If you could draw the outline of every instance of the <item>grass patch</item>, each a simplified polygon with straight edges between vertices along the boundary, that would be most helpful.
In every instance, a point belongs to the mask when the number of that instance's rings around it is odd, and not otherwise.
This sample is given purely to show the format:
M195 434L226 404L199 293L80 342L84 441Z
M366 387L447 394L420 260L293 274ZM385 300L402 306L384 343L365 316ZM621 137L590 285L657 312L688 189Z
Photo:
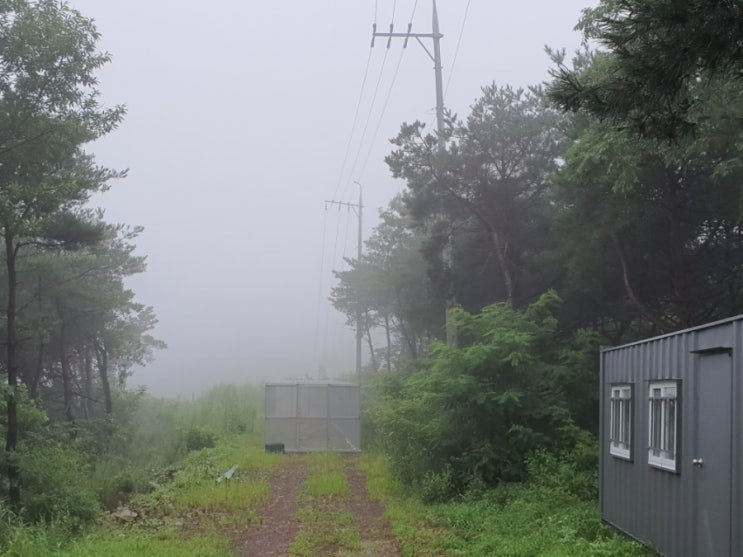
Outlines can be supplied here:
M348 493L349 487L345 476L341 473L331 473L308 478L304 493L308 496L313 497L343 497Z
M318 555L340 554L341 549L344 556L359 555L362 549L361 537L355 526L353 516L344 510L322 505L316 505L301 509L297 515L302 524L301 531L290 546L290 556L295 557L314 557Z
M301 523L300 532L290 546L290 556L295 557L313 557L319 555L340 554L348 556L360 555L363 548L360 534L355 524L354 518L344 507L343 502L350 492L342 455L335 453L318 453L307 456L310 473L301 496L304 507L298 511L297 516Z
M88 531L86 535L74 540L70 539L69 527L60 520L49 524L25 525L11 521L4 521L0 528L4 528L3 537L3 546L0 550L0 557L101 557L134 557L139 556L166 557L181 557L189 555L201 557L223 557L230 554L230 541L228 537L206 532L189 532L184 522L181 527L167 526L166 521L160 521L155 528L153 522L148 521L134 525L124 525L114 524L100 525Z
M515 557L649 557L657 554L637 543L629 541L601 522L596 506L558 489L525 485L504 486L491 491L478 500L462 500L448 504L424 505L410 495L393 479L388 462L384 457L364 453L359 466L367 473L369 495L385 503L388 517L404 557L420 556Z
M55 528L44 527L32 528L26 526L18 529L19 535L4 544L7 549L0 553L0 557L45 557L49 556L66 557L132 556L179 557L191 555L201 557L222 557L232 554L230 547L235 536L257 517L257 509L271 494L265 477L281 462L281 455L266 454L256 438L243 436L233 436L228 440L222 439L215 447L192 452L173 472L171 479L159 486L152 493L135 495L127 506L139 515L136 521L122 525L113 517L107 517L104 523L88 529L87 534L76 540L69 541L68 529L62 528L61 536L55 537ZM236 463L239 467L231 480L215 481Z
M306 457L309 463L310 475L306 483L303 495L304 498L316 498L343 497L348 494L349 488L345 474L342 456L336 453L316 453Z
M230 544L228 540L217 535L205 535L184 537L180 532L162 532L154 533L118 530L118 532L98 532L63 552L56 554L60 557L99 557L103 555L110 557L134 557L138 556L159 557L182 557L188 555L203 557L224 557L231 554Z

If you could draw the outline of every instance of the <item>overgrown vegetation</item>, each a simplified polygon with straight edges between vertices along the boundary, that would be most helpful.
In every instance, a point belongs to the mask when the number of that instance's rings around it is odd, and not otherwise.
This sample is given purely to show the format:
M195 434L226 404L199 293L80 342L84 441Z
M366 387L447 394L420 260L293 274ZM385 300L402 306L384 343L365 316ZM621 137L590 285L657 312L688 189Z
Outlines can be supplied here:
M52 424L41 409L27 398L19 407L23 425L29 439L21 465L24 493L24 506L20 514L13 513L6 505L0 505L0 515L7 528L0 529L0 555L17 556L50 555L65 548L63 555L176 555L188 548L213 545L204 555L224 555L229 540L209 535L207 525L215 521L224 532L251 522L256 509L268 494L268 487L261 476L277 462L277 456L264 454L262 447L262 389L257 386L218 386L194 401L154 399L141 392L114 391L117 404L116 419L86 421L73 428ZM136 524L121 531L122 539L115 543L109 536L89 531L92 519L103 517L107 528L121 529L115 516L121 505L139 514ZM182 540L183 528L192 528L193 535L206 537L191 547ZM234 480L216 483L216 478L237 464L238 468ZM193 437L211 440L212 447L193 448ZM84 541L76 541L84 532L90 532ZM198 520L183 517L195 514Z
M352 321L360 315L372 355L364 402L365 445L383 451L389 460L366 459L372 490L385 502L405 555L644 555L646 550L623 542L601 524L596 513L597 348L732 315L743 309L743 158L740 20L730 2L603 0L579 24L588 41L599 41L600 50L579 52L570 64L563 52L552 52L555 80L545 88L488 84L464 120L448 115L446 129L432 135L420 121L402 126L387 161L394 176L406 181L407 191L390 203L361 258L341 273L331 299ZM125 173L99 167L83 147L118 126L125 109L101 106L94 72L110 59L97 50L98 35L93 22L57 0L0 0L0 229L5 266L0 273L2 351L0 355L0 427L6 446L0 458L0 555L64 555L225 555L229 541L210 532L216 524L226 532L250 520L269 492L263 476L280 458L259 451L260 389L219 386L196 401L162 401L123 388L132 365L146 363L162 344L148 334L157 320L152 309L137 303L124 278L145 270L144 258L132 254L139 229L110 224L84 203ZM303 531L291 549L295 555L314 555L329 544L358 551L358 540L346 514L328 510L348 490L334 456L318 457L304 494ZM118 536L103 535L92 523L97 517ZM384 347L374 347L375 327L384 332Z
M420 369L405 373L381 375L375 384L377 394L366 395L365 418L367 445L377 445L390 456L395 472L404 483L415 486L426 501L444 501L455 495L495 486L499 483L525 480L527 473L527 456L537 451L592 452L595 457L586 462L570 462L579 472L596 468L595 445L592 435L580 427L589 428L597 411L597 400L590 381L595 364L592 355L596 353L596 336L584 331L574 338L561 339L557 326L560 301L554 293L549 293L523 311L507 305L490 306L475 316L460 310L453 314L457 327L460 344L456 347L440 344L433 347L428 358L419 362Z
M362 547L360 535L354 522L354 518L342 503L348 494L349 488L344 471L342 456L338 454L319 454L310 456L310 475L307 480L301 499L303 506L298 513L297 517L301 523L300 532L290 546L290 556L295 557L311 557L339 550L349 555L359 555Z
M543 556L559 557L563 556L650 557L656 554L636 543L627 540L601 521L594 502L575 495L573 479L563 472L557 480L553 475L558 468L550 458L538 463L545 455L532 459L530 483L502 484L496 488L442 504L424 505L396 480L391 462L379 455L363 455L362 466L369 479L369 490L373 497L383 500L402 554L407 557L420 556L514 557ZM583 479L579 473L574 480Z

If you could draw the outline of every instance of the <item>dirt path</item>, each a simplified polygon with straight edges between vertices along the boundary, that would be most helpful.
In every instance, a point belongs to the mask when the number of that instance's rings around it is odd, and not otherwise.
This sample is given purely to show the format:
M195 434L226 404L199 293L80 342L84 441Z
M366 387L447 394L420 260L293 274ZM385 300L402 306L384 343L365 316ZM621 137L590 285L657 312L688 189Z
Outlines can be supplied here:
M287 557L289 546L299 530L300 524L295 515L299 507L298 498L304 486L308 473L306 462L300 456L287 456L285 461L281 467L270 479L272 499L262 510L260 516L260 524L247 530L236 545L235 552L238 557Z
M289 557L289 547L299 532L301 524L297 518L297 513L302 506L299 498L309 474L308 460L300 456L288 456L281 467L270 479L273 498L260 512L260 524L247 529L235 546L235 554L239 557ZM366 478L357 466L358 458L354 456L346 456L344 460L344 469L349 487L349 495L338 501L339 508L344 508L353 516L355 526L359 533L362 541L362 549L360 553L353 552L354 557L399 557L400 553L396 546L391 528L384 515L385 508L379 503L370 499L366 487ZM349 555L351 554L334 552L330 555Z
M362 539L364 557L399 557L400 553L395 542L391 527L384 515L385 511L384 507L378 502L370 499L366 488L367 478L358 470L355 457L349 457L346 463L346 474L351 494L347 504L348 511L354 516Z

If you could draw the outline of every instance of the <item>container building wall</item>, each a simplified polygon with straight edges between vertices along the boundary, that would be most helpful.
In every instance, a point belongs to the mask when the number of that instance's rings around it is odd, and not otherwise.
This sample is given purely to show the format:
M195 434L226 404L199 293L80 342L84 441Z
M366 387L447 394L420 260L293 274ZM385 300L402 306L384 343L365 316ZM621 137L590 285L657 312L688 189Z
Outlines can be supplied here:
M741 358L743 320L743 316L619 347L601 350L601 430L600 503L602 515L605 520L631 536L650 545L667 557L734 557L743 555L743 531L740 527L743 507L743 433ZM651 438L651 413L650 388L662 381L677 384L676 417L675 470L663 469L649 462ZM632 387L630 454L619 457L611 453L612 435L612 407L612 393L628 385Z
M356 452L360 451L360 392L357 384L334 382L332 383L270 383L265 385L265 441L267 445L282 444L286 452L313 452L317 451Z

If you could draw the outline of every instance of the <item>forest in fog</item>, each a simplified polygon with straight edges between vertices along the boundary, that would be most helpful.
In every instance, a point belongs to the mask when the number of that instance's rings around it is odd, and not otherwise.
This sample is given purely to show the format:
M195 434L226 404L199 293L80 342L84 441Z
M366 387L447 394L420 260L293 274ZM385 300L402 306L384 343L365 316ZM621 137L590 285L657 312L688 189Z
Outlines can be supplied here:
M387 455L396 479L427 503L443 502L539 476L588 501L596 497L599 349L736 315L743 311L743 86L742 17L728 1L603 0L577 23L586 40L581 52L551 51L551 81L524 88L489 82L465 115L446 113L443 132L416 121L402 124L386 159L391 174L405 185L404 191L389 202L360 257L336 272L331 302L355 326L357 319L370 357L362 370L364 447ZM0 0L0 235L3 239L0 275L0 427L5 447L0 456L0 515L27 525L63 521L66 532L76 532L130 493L145 490L149 480L140 466L143 446L163 445L148 467L167 466L195 450L212 447L219 435L244 435L258 431L260 395L250 389L251 411L231 411L211 433L198 419L221 412L218 401L185 407L126 389L126 377L166 345L152 335L156 310L138 302L125 280L146 270L144 257L133 254L140 228L110 223L87 203L93 195L116 186L127 172L100 166L85 146L116 129L126 116L124 107L103 105L95 75L110 59L96 47L99 37L92 20L56 0ZM173 428L149 438L141 432L155 424Z

